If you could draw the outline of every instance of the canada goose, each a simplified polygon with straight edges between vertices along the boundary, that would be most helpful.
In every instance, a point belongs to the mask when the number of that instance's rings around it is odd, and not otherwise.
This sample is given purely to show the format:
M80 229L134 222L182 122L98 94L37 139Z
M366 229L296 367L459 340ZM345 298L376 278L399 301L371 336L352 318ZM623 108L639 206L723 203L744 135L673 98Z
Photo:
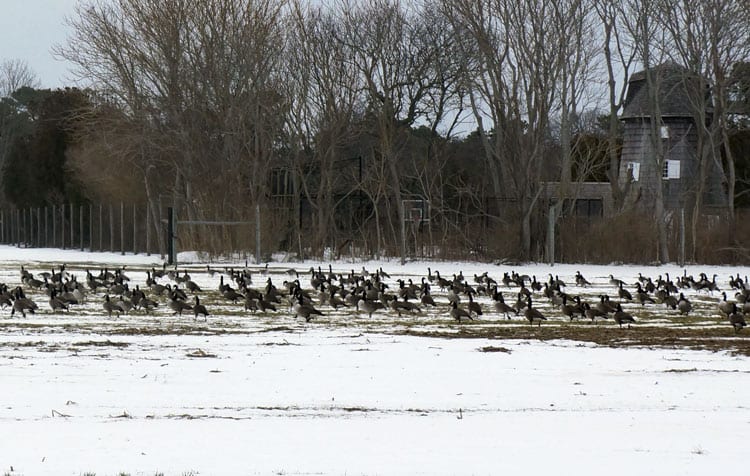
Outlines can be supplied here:
M368 317L372 318L372 314L378 310L385 309L385 305L381 302L368 299L366 295L366 291L363 291L360 299L357 304L357 308L367 313L368 313Z
M567 295L563 294L562 299L561 311L563 315L567 316L571 322L575 318L576 314L583 314L582 309L577 305L568 304Z
M679 303L678 299L674 296L665 291L666 295L664 295L662 299L662 303L673 310L676 310Z
M445 290L447 288L451 287L451 282L446 279L445 279L440 276L439 271L435 271L436 278L436 282L438 286L441 290Z
M536 276L532 276L532 279L530 285L531 289L536 292L540 292L541 291L543 286L541 285L543 284L538 281L537 282Z
M48 302L51 309L54 312L62 310L68 310L68 306L59 298L57 296L57 291L53 290Z
M0 306L4 308L7 306L13 306L13 297L11 293L7 290L7 285L1 283L0 288Z
M515 314L519 314L513 308L505 303L502 293L498 292L497 288L496 286L493 293L494 307L497 312L505 315L506 319L510 319L509 313L512 312Z
M239 300L244 298L244 296L233 289L234 288L228 287L222 294L222 296L226 299L235 303Z
M683 293L680 293L678 302L677 303L677 307L681 315L688 315L691 310L692 310L692 306L691 302L684 297Z
M113 312L117 313L118 318L122 310L111 301L110 297L107 293L104 298L105 300L103 303L103 308L111 319Z
M450 316L454 319L460 323L464 318L468 318L469 320L473 320L473 319L470 313L463 309L458 307L458 303L454 301L455 302L451 302L451 307Z
M323 315L323 313L312 306L312 305L304 303L301 297L298 297L298 303L294 306L295 318L302 317L308 322L311 320L313 315Z
M621 304L617 303L617 310L614 312L613 317L614 320L619 326L621 329L623 323L627 323L629 329L631 323L635 323L635 320L632 315L628 313L623 311Z
M16 287L14 294L14 299L11 314L12 317L17 311L21 313L23 317L26 317L25 311L29 311L30 313L34 314L38 307L36 303L30 299L26 297L21 287Z
M462 301L461 300L454 288L455 287L451 287L447 293L446 297L449 301L449 303L454 304L458 304Z
M434 307L436 307L436 303L431 295L428 290L427 290L422 293L420 300L421 303L426 306L428 305Z
M532 307L532 298L528 297L526 301L526 308L524 311L524 315L529 322L533 326L534 321L537 321L539 326L541 326L541 320L547 320L545 316L537 309Z
M585 302L587 303L583 303L584 315L593 322L595 323L597 318L607 319L609 317L608 313L602 311L596 307L592 308L589 303Z
M467 307L470 314L472 313L477 315L478 316L482 315L483 314L481 305L473 300L473 295L474 294L470 293L468 294L469 300Z
M722 292L722 301L719 302L718 307L719 309L724 315L729 316L733 312L736 307L734 303L727 301L726 292Z
M600 301L596 305L597 310L604 314L612 313L616 311L616 306L611 303L608 295L600 295Z
M728 318L729 322L734 327L735 333L739 332L742 328L746 326L746 322L743 314L737 309L736 304L732 303L733 310L729 313Z
M636 291L635 300L643 306L644 306L646 302L649 302L655 305L655 301L647 293L647 292L642 289L640 283L636 283Z
M116 301L113 304L119 308L123 314L127 314L133 308L133 304L132 302L128 300L124 300L122 296L120 296L120 298Z
M620 299L623 299L628 301L632 301L633 298L631 293L626 289L623 286L621 282L620 285L618 289L618 295Z
M189 311L194 308L189 304L184 301L179 299L171 298L169 302L169 306L173 313L181 316L183 311Z
M201 304L198 295L193 298L195 299L195 303L193 307L194 317L196 320L199 315L203 315L206 320L209 314L206 308L203 304Z
M582 287L586 287L591 285L591 283L582 275L580 271L578 271L577 270L575 279L576 281L576 285Z
M185 286L190 292L194 294L202 291L201 287L192 280L188 279L189 280L185 281Z
M394 300L389 303L390 309L397 312L399 317L401 317L401 311L413 312L414 311L421 312L420 307L416 303L410 302L405 299L402 301Z
M265 312L270 311L276 312L277 310L275 303L270 300L268 294L264 295L266 296L261 296L257 301L258 308L261 312Z

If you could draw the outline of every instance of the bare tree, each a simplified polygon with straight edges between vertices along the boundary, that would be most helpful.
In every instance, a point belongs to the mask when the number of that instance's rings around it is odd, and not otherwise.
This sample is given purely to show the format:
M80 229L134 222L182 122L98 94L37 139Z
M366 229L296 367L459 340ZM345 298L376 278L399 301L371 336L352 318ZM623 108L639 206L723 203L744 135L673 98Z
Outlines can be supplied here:
M168 163L167 178L157 185L161 193L171 194L174 207L181 207L192 218L218 213L239 215L249 208L258 210L268 191L268 175L275 156L287 108L286 100L280 93L280 63L284 46L285 0L209 0L202 2L159 0L123 0L113 3L98 0L79 5L70 22L73 34L66 44L57 48L57 54L75 64L80 79L89 81L130 119L158 137L159 148L140 147L148 164L141 169L147 181L147 172ZM128 148L120 154L132 154L133 148Z

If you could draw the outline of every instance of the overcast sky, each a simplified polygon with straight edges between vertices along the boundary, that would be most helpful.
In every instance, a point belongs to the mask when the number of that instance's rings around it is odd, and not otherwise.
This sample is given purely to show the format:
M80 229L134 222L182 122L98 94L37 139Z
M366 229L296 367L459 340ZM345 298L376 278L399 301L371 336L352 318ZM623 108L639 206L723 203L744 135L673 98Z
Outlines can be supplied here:
M63 43L67 36L67 29L64 23L65 15L71 15L78 0L0 0L0 60L11 59L21 59L26 61L39 78L44 88L56 88L72 84L65 78L70 76L68 65L55 59L50 51L54 44Z

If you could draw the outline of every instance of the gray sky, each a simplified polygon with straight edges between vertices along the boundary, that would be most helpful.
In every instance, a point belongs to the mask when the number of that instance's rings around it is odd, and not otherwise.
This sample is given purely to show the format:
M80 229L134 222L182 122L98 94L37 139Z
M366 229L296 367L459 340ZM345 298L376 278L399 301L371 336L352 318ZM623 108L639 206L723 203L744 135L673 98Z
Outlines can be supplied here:
M64 17L73 13L77 0L0 0L0 61L6 59L24 59L41 80L42 87L55 88L73 84L65 78L69 76L68 65L55 59L50 50L54 44L63 43L67 36L67 29L64 23Z

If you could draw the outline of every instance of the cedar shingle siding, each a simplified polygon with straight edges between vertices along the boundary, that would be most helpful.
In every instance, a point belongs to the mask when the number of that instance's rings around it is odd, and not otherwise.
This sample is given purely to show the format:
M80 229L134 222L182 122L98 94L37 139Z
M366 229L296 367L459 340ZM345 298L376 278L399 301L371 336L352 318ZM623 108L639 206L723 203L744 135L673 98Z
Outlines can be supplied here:
M643 70L630 77L628 93L621 119L623 123L623 145L620 166L620 181L629 180L629 171L633 170L637 176L629 198L639 206L647 209L653 207L656 187L663 187L664 204L667 209L690 207L693 202L699 174L697 152L699 142L685 84L696 85L696 81L690 80L683 69L673 64L667 64L654 68L653 73L659 89L658 96L662 119L657 134L653 137L646 79ZM708 186L703 199L706 206L726 206L726 199L721 182L721 176L715 164L711 164L708 176ZM655 140L662 143L664 154L664 167L659 167L655 159Z

